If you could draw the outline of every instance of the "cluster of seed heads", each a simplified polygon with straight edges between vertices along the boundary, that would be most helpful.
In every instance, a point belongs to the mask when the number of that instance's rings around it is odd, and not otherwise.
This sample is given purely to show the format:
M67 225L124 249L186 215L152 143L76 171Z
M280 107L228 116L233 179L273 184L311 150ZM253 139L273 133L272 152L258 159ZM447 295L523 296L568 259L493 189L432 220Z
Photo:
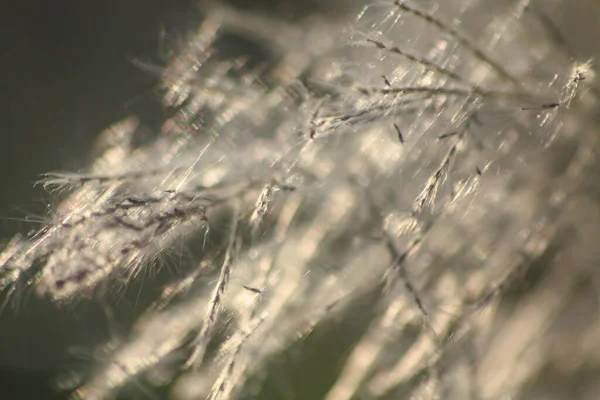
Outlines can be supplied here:
M322 16L284 23L275 18L212 5L198 28L159 68L162 99L173 112L151 142L135 145L140 122L134 117L113 125L98 137L98 155L84 173L50 173L40 182L62 199L43 227L30 237L16 236L0 252L0 288L6 293L6 306L29 287L61 304L92 300L105 301L106 293L126 291L129 284L166 264L165 254L187 246L196 255L186 259L147 305L127 337L117 339L89 372L78 371L61 385L80 399L104 399L141 385L168 392L176 399L306 398L334 400L395 398L498 399L524 394L537 375L553 361L545 333L589 269L574 267L568 274L549 262L543 280L507 315L495 300L516 285L553 243L570 202L591 163L598 127L593 65L577 57L549 14L567 3L557 0L544 9L529 0L388 1L365 6L352 21ZM330 380L304 393L295 382L281 383L278 361L283 354L341 321L350 321L352 342L332 356L338 361L314 368ZM222 32L241 33L270 50L269 67L257 68L242 60L219 57L219 39ZM564 162L563 148L575 149ZM519 358L533 347L538 355Z

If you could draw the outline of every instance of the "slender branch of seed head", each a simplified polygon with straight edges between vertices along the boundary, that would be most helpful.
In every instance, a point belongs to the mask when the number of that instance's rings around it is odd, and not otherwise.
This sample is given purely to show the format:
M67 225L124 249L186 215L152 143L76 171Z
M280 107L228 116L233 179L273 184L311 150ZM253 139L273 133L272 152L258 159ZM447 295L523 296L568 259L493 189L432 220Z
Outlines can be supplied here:
M419 237L412 241L406 250L400 254L393 243L391 235L386 231L384 234L384 239L386 247L393 258L393 263L389 270L396 271L404 286L413 299L413 300L425 317L428 313L424 306L424 304L416 288L409 277L405 267L405 264L408 257L418 246L422 239ZM387 279L391 278L388 274Z
M361 117L378 112L383 113L398 107L399 103L395 103L391 104L380 104L357 109L343 113L323 116L320 118L325 121L334 121L344 123L353 124L353 121ZM413 104L427 100L426 98L421 98L417 99L411 99L403 102L399 105L404 106ZM359 88L359 91L364 94L366 93Z
M64 173L54 172L43 174L44 178L39 181L45 189L54 186L63 187L76 186L80 186L90 182L97 182L101 184L129 180L134 180L160 174L166 171L163 169L155 169L157 170L127 172L119 175L104 175L86 174Z
M168 306L175 297L188 290L198 279L204 272L203 262L194 271L179 281L166 286L157 300L153 301L146 311L146 313L158 310L159 311Z
M519 81L511 75L499 64L490 58L480 49L454 28L431 15L418 10L405 4L404 0L395 0L395 5L401 10L412 14L424 20L442 31L447 33L457 40L462 45L472 53L477 58L490 66L498 74L509 81L516 88L520 89Z
M387 229L383 229L383 234L382 238L387 249L393 261L383 278L386 287L390 288L397 278L401 279L405 288L412 297L415 303L425 317L428 315L423 302L416 288L410 279L405 268L405 264L409 256L417 249L424 238L430 230L433 224L428 224L420 233L408 246L401 254L394 244L394 239L392 235ZM381 213L372 196L366 196L366 203L370 210L375 215L380 215Z
M258 287L266 287L272 276L277 273L276 267L276 262L282 248L278 248L271 256L271 259L267 268L263 270L253 283L255 286L242 285L243 288L256 295L251 303L246 307L242 311L241 319L249 320L250 329L244 333L239 331L235 334L241 337L232 352L226 343L222 345L222 349L227 348L230 355L227 362L217 380L213 385L210 399L229 399L237 386L241 384L244 369L247 368L247 359L238 360L238 356L243 346L254 332L263 322L268 316L268 312L264 312L260 315L257 315L260 296L263 292ZM286 204L278 222L277 233L280 243L284 240L293 217L297 212L301 202L301 197L297 196L290 196Z
M494 91L488 91L477 93L474 91L457 88L434 87L428 86L416 86L414 87L396 87L372 88L358 87L357 90L364 95L378 94L384 96L398 96L418 94L424 94L429 96L417 100L427 100L433 97L439 97L444 96L448 97L457 96L468 98L476 95L482 99L495 101L502 103L509 101L536 102L537 99L517 93ZM554 108L561 104L556 103L541 104L542 109Z
M531 266L532 260L522 251L519 252L522 258L519 263L510 270L500 281L495 284L488 290L470 303L477 309L481 309L485 307L494 299L500 296L517 278L519 273Z
M426 86L420 87L397 87L375 88L370 88L358 87L358 92L368 95L375 93L383 95L403 95L418 94L422 93L434 95L457 96L462 96L467 97L471 96L474 92L469 90L454 88L432 87Z
M429 178L425 187L416 199L413 205L413 213L418 214L427 206L432 206L437 196L437 193L441 185L444 181L447 175L451 160L456 151L457 143L451 147L451 148L437 170Z
M274 187L274 183L267 183L264 187L256 201L255 207L253 212L250 218L251 232L253 238L256 237L257 232L264 217L268 211L268 206L271 201L273 197Z
M237 383L238 379L231 379L234 378L239 378L239 372L236 377L233 372L239 354L247 342L256 330L260 327L267 317L269 313L265 312L264 313L251 322L249 328L244 332L238 332L237 335L240 336L239 340L231 351L226 363L223 368L219 376L213 385L209 397L210 400L225 399L229 399L232 391ZM238 365L238 369L243 369L245 365Z
M465 127L460 131L442 135L438 139L444 139L450 137L456 137L456 140L449 150L436 171L429 178L424 189L417 197L413 205L413 214L419 214L426 206L433 206L436 197L441 184L445 181L451 163L468 129L472 117L465 123Z
M295 187L292 186L279 184L275 178L270 183L266 184L257 199L254 210L250 218L251 232L252 237L255 238L261 223L268 211L268 207L273 198L274 194L277 190L290 191L294 191Z
M322 120L319 124L318 119L319 113L324 103L325 99L322 99L317 106L314 111L311 118L309 125L310 126L309 131L309 135L310 139L314 139L317 132L318 128L322 122Z
M226 291L229 280L233 258L233 252L236 246L239 220L239 209L234 210L231 230L220 274L216 285L209 299L208 306L204 319L202 327L195 340L193 346L193 351L186 361L184 367L189 368L200 363L204 356L208 343L212 336L221 307L222 301Z
M460 83L468 86L472 92L482 96L487 92L474 83L454 72L426 59L418 57L400 49L398 46L389 46L382 42L374 39L367 39L367 41L374 44L379 49L399 55L425 67L426 69L431 70ZM385 85L391 86L388 81Z
M424 106L415 104L423 102L431 98L431 97L426 98L412 99L403 99L402 102L385 103L354 110L344 113L329 115L321 117L323 124L323 132L333 131L340 128L344 128L349 126L362 124L383 118L399 115L406 115L418 112L434 112L440 109L441 105L434 105L428 104Z

